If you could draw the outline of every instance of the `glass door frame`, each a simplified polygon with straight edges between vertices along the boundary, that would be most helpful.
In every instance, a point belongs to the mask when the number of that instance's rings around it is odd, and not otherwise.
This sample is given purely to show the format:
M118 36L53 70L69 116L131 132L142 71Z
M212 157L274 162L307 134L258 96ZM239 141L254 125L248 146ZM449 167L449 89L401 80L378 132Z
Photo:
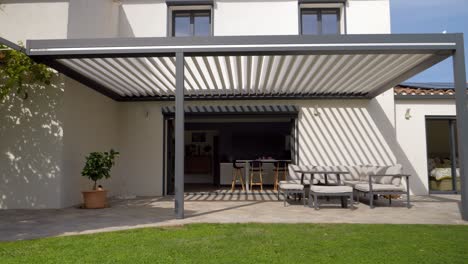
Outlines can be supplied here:
M426 161L428 164L429 158L429 154L427 150L429 145L428 134L428 121L433 120L443 120L448 121L449 131L449 142L451 166L451 172L452 176L455 175L452 179L452 190L448 191L444 191L432 190L430 188L430 179L428 186L429 190L429 194L459 194L457 183L456 169L457 169L457 153L456 124L457 120L456 116L440 116L426 115L425 117L426 153ZM430 176L428 171L428 180Z

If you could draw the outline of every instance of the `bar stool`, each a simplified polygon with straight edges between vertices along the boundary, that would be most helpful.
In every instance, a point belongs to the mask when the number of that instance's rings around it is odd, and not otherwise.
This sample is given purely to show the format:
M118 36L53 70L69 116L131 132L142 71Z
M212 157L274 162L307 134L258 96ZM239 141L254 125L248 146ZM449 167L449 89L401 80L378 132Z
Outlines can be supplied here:
M232 193L235 189L235 186L238 181L241 183L242 191L246 191L245 190L244 182L242 174L242 170L244 167L236 164L236 161L233 161L233 170L231 191Z
M284 161L278 161L274 163L274 167L273 172L274 170L274 191L278 191L279 182L280 180L280 175L282 181L286 181L288 169L288 163Z
M252 186L257 185L255 186L260 186L260 191L263 191L263 163L260 161L251 161L249 162L250 166L250 187L251 191L253 189ZM258 180L257 178L258 181L255 181L254 177L257 176Z

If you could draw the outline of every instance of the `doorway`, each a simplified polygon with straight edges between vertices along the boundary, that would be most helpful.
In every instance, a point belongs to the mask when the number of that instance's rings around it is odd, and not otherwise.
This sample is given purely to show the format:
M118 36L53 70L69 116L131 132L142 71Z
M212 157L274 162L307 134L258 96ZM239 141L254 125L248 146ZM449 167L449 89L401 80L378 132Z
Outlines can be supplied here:
M458 141L456 125L456 117L452 116L427 116L426 121L427 157L428 167L429 189L430 193L460 193L460 172L458 164L458 149L457 147Z
M222 115L186 116L184 136L185 143L184 186L185 192L211 192L223 189L229 189L231 185L233 161L265 158L290 160L295 161L297 153L296 148L297 116L287 116L286 115ZM174 121L170 116L166 121L167 132L166 137L166 172L166 194L174 194L174 174L175 162L174 149L175 145L174 134ZM273 185L273 165L269 164L265 170L265 188Z

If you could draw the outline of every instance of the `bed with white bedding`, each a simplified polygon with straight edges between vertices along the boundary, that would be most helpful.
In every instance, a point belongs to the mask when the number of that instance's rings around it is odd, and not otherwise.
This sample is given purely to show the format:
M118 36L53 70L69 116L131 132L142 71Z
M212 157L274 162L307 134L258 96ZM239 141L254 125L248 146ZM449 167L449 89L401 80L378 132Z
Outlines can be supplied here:
M429 159L429 170L430 190L445 191L452 191L453 189L452 184L453 186L451 162L450 159L431 158L433 159ZM460 188L460 169L456 167L456 172L457 190L461 189Z

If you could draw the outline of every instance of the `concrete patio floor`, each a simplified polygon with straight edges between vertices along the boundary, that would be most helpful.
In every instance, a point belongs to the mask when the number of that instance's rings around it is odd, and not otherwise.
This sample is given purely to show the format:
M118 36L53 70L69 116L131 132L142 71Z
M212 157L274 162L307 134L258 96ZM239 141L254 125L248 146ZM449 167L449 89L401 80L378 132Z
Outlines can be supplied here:
M40 238L45 237L93 233L145 227L176 225L195 223L244 223L249 222L272 223L343 223L402 224L468 224L460 218L460 195L412 196L412 209L407 209L402 201L397 200L392 202L392 207L388 207L387 200L380 198L375 209L368 208L366 197L361 199L361 203L355 205L355 209L342 209L336 200L324 201L321 209L317 211L311 208L302 206L302 202L292 200L287 207L283 207L283 202L277 201L274 193L267 193L260 195L251 195L223 193L196 193L186 194L185 210L186 218L180 221L174 218L173 197L139 197L135 199L123 200L112 199L110 208L95 210L87 210L75 208L38 210L0 210L0 241L7 241Z

